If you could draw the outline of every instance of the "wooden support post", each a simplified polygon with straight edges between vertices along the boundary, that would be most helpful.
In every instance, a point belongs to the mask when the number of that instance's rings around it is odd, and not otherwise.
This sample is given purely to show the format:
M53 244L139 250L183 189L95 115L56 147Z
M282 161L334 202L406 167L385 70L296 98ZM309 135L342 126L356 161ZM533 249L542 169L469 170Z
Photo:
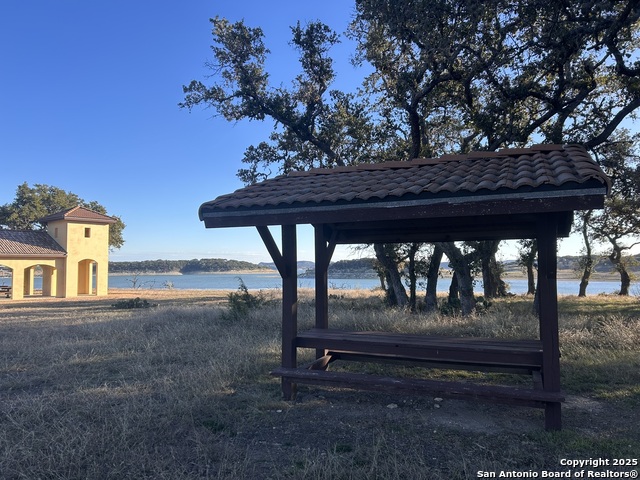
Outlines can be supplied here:
M314 225L315 241L315 327L321 329L328 329L328 267L326 239L324 233L323 225ZM327 354L324 348L316 349L316 358L319 359Z
M297 355L295 341L297 334L297 310L298 306L297 293L297 256L296 225L282 225L282 255L284 275L282 275L283 286L282 309L282 368L297 368ZM282 385L283 397L288 400L294 400L296 393L296 386L288 379L282 378Z
M540 338L543 348L543 359L542 372L543 390L551 392L560 392L560 359L558 324L557 291L557 217L553 214L547 214L540 221L538 227L538 252L539 268L538 287ZM547 430L561 430L561 403L552 402L547 404L545 411L545 426Z
M297 352L295 344L297 333L297 252L296 225L282 225L282 254L268 228L264 225L256 227L282 278L282 341L281 362L282 368L297 368ZM291 380L283 377L282 382L283 397L288 400L293 400L296 394L295 385Z

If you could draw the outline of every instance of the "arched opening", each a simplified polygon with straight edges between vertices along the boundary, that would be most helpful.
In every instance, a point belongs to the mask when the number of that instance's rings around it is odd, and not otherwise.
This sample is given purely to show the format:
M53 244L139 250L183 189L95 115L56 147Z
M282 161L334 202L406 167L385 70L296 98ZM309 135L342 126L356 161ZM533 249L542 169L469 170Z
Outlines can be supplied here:
M13 284L13 269L5 265L0 264L0 300L8 298L11 298L12 294Z
M97 274L98 264L94 260L88 259L78 262L78 295L97 295Z
M35 264L24 268L23 295L32 297L35 296L55 296L57 292L57 270L55 267L48 265Z

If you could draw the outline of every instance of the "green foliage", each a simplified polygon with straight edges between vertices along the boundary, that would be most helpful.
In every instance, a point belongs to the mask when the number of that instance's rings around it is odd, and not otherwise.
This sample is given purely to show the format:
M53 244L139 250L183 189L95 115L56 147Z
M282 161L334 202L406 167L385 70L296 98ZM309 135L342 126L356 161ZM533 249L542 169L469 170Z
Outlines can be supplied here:
M228 294L229 316L234 319L241 318L245 316L251 311L263 306L266 302L266 300L260 291L257 295L255 295L250 293L243 280L239 277L239 286L236 292L232 292Z
M341 260L333 262L329 265L329 273L335 273L345 271L349 271L358 270L375 272L375 268L376 260L373 258L358 258L360 259Z
M112 307L116 309L133 309L148 308L157 306L159 304L151 304L148 300L137 297L136 298L117 301L116 303L112 304Z
M637 93L638 66L635 59L638 47L638 2L612 0L599 2L589 9L583 1L556 2L492 0L488 1L406 0L390 3L384 0L358 0L352 29L360 60L370 62L375 70L369 79L367 92L380 96L380 104L385 105L404 123L417 129L412 138L424 150L455 148L458 152L470 149L488 149L525 144L535 135L548 143L581 142L592 148L603 143L624 118L640 105Z
M109 268L111 273L128 273L135 272L139 274L154 273L167 273L178 272L183 274L204 273L229 272L241 270L261 270L265 267L248 262L243 261L211 258L212 259L172 260L155 260L115 262L109 262Z
M187 262L186 260L181 261L165 260L159 260L131 261L127 261L109 262L109 270L111 274L136 272L140 274L155 273L166 273L179 272L180 270Z
M462 312L462 304L459 298L452 297L440 302L438 310L440 314L446 317L451 316L459 316ZM475 296L475 314L484 314L490 311L490 310L493 305L492 301L483 296Z
M56 187L43 184L35 184L32 188L25 182L17 187L16 196L13 202L0 206L0 228L6 228L20 230L36 230L44 228L38 220L48 215L56 213L78 206L82 206L101 214L107 215L107 210L96 201L87 202L74 193L68 192ZM126 226L119 217L111 215L117 221L109 227L109 245L113 248L120 248L124 243L122 232Z
M257 265L247 262L235 260L217 259L194 259L187 262L180 270L181 273L186 274L190 273L225 272L243 270L257 270L263 268Z

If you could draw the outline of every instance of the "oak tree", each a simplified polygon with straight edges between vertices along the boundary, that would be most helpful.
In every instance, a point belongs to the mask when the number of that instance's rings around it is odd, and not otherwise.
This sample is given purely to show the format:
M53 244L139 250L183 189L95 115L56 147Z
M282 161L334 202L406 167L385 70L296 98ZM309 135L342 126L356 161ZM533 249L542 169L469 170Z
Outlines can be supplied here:
M640 106L639 18L640 4L634 0L565 0L557 3L544 0L396 0L357 0L349 35L358 43L354 63L370 65L372 71L359 90L344 92L329 89L336 75L329 51L340 39L329 27L319 22L293 26L291 44L299 54L300 74L287 86L272 86L264 64L268 54L261 29L219 18L212 19L213 37L212 84L195 81L184 87L185 99L181 107L208 106L229 121L270 119L275 127L269 139L247 148L239 176L249 184L274 173L396 159L523 146L533 143L583 143L589 150L606 149L623 124ZM435 253L444 252L455 267L464 314L474 310L471 261L480 258L490 285L501 288L495 261L496 244L477 245L477 255L470 255L457 243L437 244ZM393 251L383 246L375 246L382 264L393 259ZM404 291L394 293L400 304L408 302ZM397 272L389 277L391 285L398 285Z
M35 184L31 187L25 182L17 187L15 199L10 203L0 206L0 228L6 228L20 230L36 230L43 229L44 225L40 224L39 220L45 216L78 206L82 206L101 214L107 215L107 209L95 201L86 202L77 195L54 186L43 184ZM117 221L109 227L109 244L112 249L119 249L124 243L123 232L125 225L119 217L111 215Z

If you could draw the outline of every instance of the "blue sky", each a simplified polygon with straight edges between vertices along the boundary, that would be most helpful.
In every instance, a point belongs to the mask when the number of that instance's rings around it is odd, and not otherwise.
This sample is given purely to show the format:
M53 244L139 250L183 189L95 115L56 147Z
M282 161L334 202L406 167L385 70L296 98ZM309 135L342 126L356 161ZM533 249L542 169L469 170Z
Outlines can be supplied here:
M288 44L292 24L320 20L343 33L353 13L353 2L342 0L306 1L127 0L1 0L0 17L0 205L12 201L19 183L52 185L74 193L88 201L96 200L126 223L124 247L110 255L113 261L155 259L227 258L258 262L271 260L257 233L252 228L206 230L197 217L199 204L243 186L235 175L246 147L266 139L273 125L268 122L229 123L205 109L183 110L176 105L183 99L182 86L209 73L204 63L210 59L211 36L209 18L219 16L262 28L271 54L268 65L273 81L286 83L298 73L297 56ZM333 52L338 59L336 88L355 88L363 74L349 64L350 45L346 41ZM299 260L313 260L311 228L299 228ZM578 242L563 241L561 253L577 254L580 247ZM334 261L351 255L350 248L337 248ZM513 248L503 255L513 258Z
M183 99L182 86L209 73L204 64L210 59L211 31L209 19L218 15L234 21L244 19L249 25L263 27L271 54L268 67L282 77L278 82L292 78L296 71L296 53L288 46L291 25L320 19L342 32L349 21L353 7L350 1L328 0L321 2L280 1L274 2L254 1L172 0L3 0L0 5L0 142L0 205L14 200L16 187L23 182L53 185L104 205L111 214L121 216L126 225L124 246L110 256L112 260L173 259L216 257L268 262L270 257L254 229L206 230L196 216L200 203L243 186L235 175L246 147L265 139L272 128L270 123L244 122L232 125L203 108L189 112L176 106ZM309 230L300 231L300 259L312 259ZM357 74L344 54L340 70L351 76Z

